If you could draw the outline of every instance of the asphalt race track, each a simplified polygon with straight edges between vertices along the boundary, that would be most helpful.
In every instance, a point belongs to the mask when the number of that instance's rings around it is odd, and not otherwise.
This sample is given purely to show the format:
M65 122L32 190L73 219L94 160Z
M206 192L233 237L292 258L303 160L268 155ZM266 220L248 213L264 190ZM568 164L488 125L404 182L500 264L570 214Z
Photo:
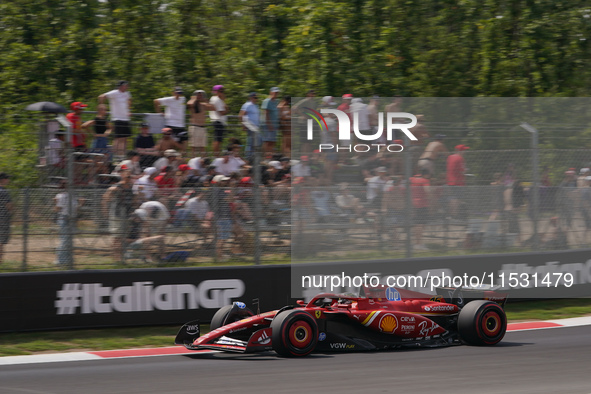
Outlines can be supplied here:
M182 355L4 366L0 367L0 394L71 394L162 393L174 394L187 393L297 393L522 393L591 393L591 325L555 329L509 332L501 344L490 348L462 346L434 349L420 349L348 354L319 354L300 359L283 359L275 357L273 353L246 356L227 354Z

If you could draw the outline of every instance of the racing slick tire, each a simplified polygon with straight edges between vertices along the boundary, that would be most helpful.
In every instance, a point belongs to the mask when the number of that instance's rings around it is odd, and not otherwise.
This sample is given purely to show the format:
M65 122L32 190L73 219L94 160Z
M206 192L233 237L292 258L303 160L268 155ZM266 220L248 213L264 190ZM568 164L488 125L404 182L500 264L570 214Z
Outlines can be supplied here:
M300 310L286 310L278 314L271 323L272 333L272 342L273 350L279 355L283 357L298 357L305 356L312 352L316 347L318 339L318 326L314 318L307 312Z
M246 307L242 308L234 308L234 304L232 305L228 305L221 308L215 313L211 321L210 326L210 331L212 331L223 326L243 319L255 315L250 309Z
M476 300L468 303L460 312L458 319L458 332L462 340L470 345L481 346L487 346L494 345L501 341L505 334L507 326L507 320L504 310L497 303L483 300Z

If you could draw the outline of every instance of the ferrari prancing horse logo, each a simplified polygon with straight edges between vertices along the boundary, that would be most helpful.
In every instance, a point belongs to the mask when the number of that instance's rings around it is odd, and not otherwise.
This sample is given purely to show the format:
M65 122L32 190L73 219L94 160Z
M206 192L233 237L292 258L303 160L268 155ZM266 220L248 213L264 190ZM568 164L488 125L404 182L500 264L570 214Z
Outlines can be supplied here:
M322 311L320 310L316 310L315 313L315 317L318 319L320 319L322 315Z

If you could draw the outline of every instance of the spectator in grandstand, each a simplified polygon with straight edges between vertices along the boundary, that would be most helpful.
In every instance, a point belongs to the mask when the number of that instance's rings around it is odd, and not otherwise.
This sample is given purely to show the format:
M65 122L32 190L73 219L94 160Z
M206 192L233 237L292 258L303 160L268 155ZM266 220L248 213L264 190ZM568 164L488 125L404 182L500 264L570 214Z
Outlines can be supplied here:
M229 145L228 150L224 151L222 157L217 158L213 160L212 165L216 168L216 172L221 175L230 176L232 173L239 172L241 167L246 164L238 155L237 149Z
M171 216L166 206L162 203L158 201L146 201L139 206L135 211L140 217L146 225L148 235L165 235L166 226L170 220Z
M211 183L213 179L217 174L216 170L216 166L211 165L206 168L206 173L199 178L199 183L205 187L209 186Z
M248 95L248 99L242 106L239 113L239 117L242 124L247 133L247 137L245 153L248 158L253 154L255 147L260 146L261 139L260 130L260 115L259 106L257 105L258 97L255 92L252 92Z
M311 177L312 175L311 169L309 163L309 156L305 155L302 155L299 162L295 164L291 167L292 176L295 177Z
M274 152L277 139L277 132L279 128L279 111L278 107L279 101L277 97L280 91L279 87L272 87L268 97L264 99L261 105L261 117L260 122L262 134L263 148L263 152Z
M411 192L413 208L413 239L414 249L419 250L427 250L427 247L422 243L423 237L424 226L430 222L430 190L429 171L423 168L420 173L410 178L409 180L411 188Z
M154 178L158 188L158 195L161 201L163 201L168 207L170 204L177 196L176 181L176 171L172 167L168 166L162 169L159 175Z
M366 179L367 186L366 193L367 207L374 210L378 210L381 208L381 204L384 190L385 190L385 186L389 179L386 167L382 167L375 168L375 176Z
M207 144L206 121L206 111L215 111L215 107L207 101L207 97L204 90L195 90L188 103L187 104L190 113L189 138L189 145L191 149L192 156L196 156L197 153L204 155L206 151Z
M161 155L157 148L153 137L150 133L150 131L148 123L142 122L140 126L140 134L136 138L133 145L135 150L140 154L140 166L144 168L152 166L156 159Z
M86 123L83 124L81 120L81 115L87 105L80 102L73 102L69 105L73 112L68 113L66 117L72 125L72 139L71 141L72 147L78 151L83 151L87 149L86 140L86 136L84 132L86 128Z
M181 163L180 153L173 149L168 149L163 152L163 157L159 158L153 165L158 171L162 171L162 169L169 166L176 170Z
M132 101L130 92L128 90L130 84L126 81L119 81L116 89L100 95L98 98L100 104L104 103L105 98L109 99L109 104L111 119L114 124L113 134L114 140L114 154L119 157L125 155L127 140L131 135L131 129L130 120L131 114L130 110Z
M565 171L563 179L559 186L559 191L557 196L560 215L561 219L566 222L566 228L569 229L573 223L573 219L575 203L576 188L577 184L576 173L574 168L570 168L569 170Z
M57 214L58 233L60 239L60 243L56 251L57 255L56 264L64 266L68 264L72 261L71 250L68 249L68 245L72 245L73 234L71 230L75 230L75 223L78 208L82 206L85 200L81 198L73 198L71 204L71 212L70 209L70 195L66 190L67 184L67 180L61 180L58 185L59 192L54 198L54 210ZM71 217L71 229L68 222Z
M0 172L0 265L3 261L4 247L9 241L10 237L10 227L11 215L13 210L13 206L10 195L6 187L11 177L6 172Z
M207 173L207 169L209 165L210 165L212 161L211 158L205 157L197 157L190 159L187 164L193 170L195 175L199 176L204 175Z
M460 144L455 147L455 153L448 156L447 161L447 184L450 188L450 208L449 212L452 217L457 217L460 205L462 202L462 195L464 191L465 181L465 161L463 155L466 150L470 149L468 146Z
M296 142L299 144L300 152L309 153L310 151L310 143L307 139L307 129L306 122L309 117L305 115L307 109L316 109L317 105L315 101L315 97L316 93L314 89L309 89L306 94L306 97L292 106L292 117L295 118L296 136Z
M186 223L195 231L206 238L206 239L213 234L213 229L212 222L214 214L213 213L208 202L203 189L198 189L196 195L188 200L185 206L182 210L177 211L177 216L180 217L184 216L186 219Z
M370 119L369 116L368 105L364 103L361 98L354 98L351 100L350 109L349 107L351 121L353 121L355 117L355 114L357 114L358 120L357 124L359 129L358 131L365 135L370 135L371 133ZM352 122L352 127L354 127L356 123ZM377 140L372 142L377 143Z
M434 141L429 142L420 156L417 163L418 170L427 169L430 175L432 176L436 174L436 167L437 159L443 154L449 152L443 142L445 135L441 134L436 134Z
M215 85L212 90L212 96L210 99L210 103L215 109L209 111L209 116L214 128L214 133L213 150L215 156L219 155L221 143L222 143L227 125L227 117L226 115L228 112L225 101L225 90L223 85Z
M369 123L371 132L375 134L379 126L379 96L373 96L370 100L367 109ZM374 142L385 144L386 142L386 133L382 132L381 136Z
M399 95L395 95L392 99L391 103L385 106L385 113L403 112L402 109L402 104L403 98ZM404 137L402 132L399 130L394 130L392 136L392 140L402 139Z
M543 240L542 249L549 250L564 250L568 249L568 238L567 234L560 224L558 217L552 217L549 222L548 229L544 235Z
M146 236L146 229L150 226L144 223L140 215L134 211L129 217L128 232L126 238L127 247L124 256L126 260L130 260L139 256L144 262L149 263L160 262L163 257L163 244L165 236L163 235L151 236Z
M121 180L116 184L110 187L103 196L101 203L104 216L109 218L109 229L113 237L112 252L115 261L122 261L124 246L122 241L125 240L129 230L129 219L134 210L138 205L138 200L132 188L133 184L130 171L123 167L120 173Z
M172 132L172 137L180 146L179 150L185 153L188 139L185 126L186 100L183 94L183 89L177 86L173 90L173 96L166 97L155 99L154 102L155 112L160 113L162 105L166 107L165 112L161 114L164 116L165 121L164 123L166 128L170 128Z
M108 138L111 133L111 126L108 120L106 104L99 104L97 107L97 113L94 119L88 121L83 123L82 127L87 128L92 126L94 130L94 138L92 142L91 149L97 153L109 153L108 148Z
M54 132L52 137L49 141L47 149L47 164L50 166L52 175L60 174L65 167L66 160L65 145L64 141L66 132L59 130Z
M356 220L359 225L364 223L362 216L362 207L360 203L360 199L354 196L349 190L349 185L346 183L342 183L339 187L339 192L335 198L335 202L341 211L348 216L349 216Z
M281 140L282 140L281 151L284 155L290 155L291 151L291 119L292 115L291 106L291 96L285 95L282 100L277 107L279 111L280 124Z
M508 186L506 187L511 187L515 181L516 178L515 167L513 163L509 163L507 167L507 169L504 174L502 180L503 185Z
M158 170L154 167L149 167L144 169L143 174L145 174L134 182L133 187L133 192L138 196L137 200L141 202L147 201L152 199L158 187L154 179L159 174Z
M135 180L141 176L143 172L140 165L140 154L134 150L129 150L126 155L126 160L124 160L115 167L113 173L118 174L124 165L127 170L131 171L132 178Z
M156 150L162 155L169 150L173 150L177 151L182 149L182 145L177 142L173 139L172 130L171 128L162 128L162 137L156 146Z
M230 257L224 254L224 244L230 239L233 229L232 196L230 190L227 190L230 177L223 175L215 175L211 182L217 186L212 189L212 201L216 202L214 206L214 214L217 230L216 261L224 261Z

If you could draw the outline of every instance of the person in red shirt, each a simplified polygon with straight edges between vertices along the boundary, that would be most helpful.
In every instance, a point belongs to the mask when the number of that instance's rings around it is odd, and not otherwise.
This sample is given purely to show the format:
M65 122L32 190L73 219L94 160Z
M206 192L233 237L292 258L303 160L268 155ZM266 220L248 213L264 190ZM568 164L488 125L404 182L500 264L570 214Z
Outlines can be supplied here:
M78 150L82 149L86 149L86 145L85 141L86 137L83 131L84 126L83 126L80 115L87 106L87 105L80 102L72 102L70 107L74 112L69 113L65 116L72 124L72 138L71 142L73 147Z
M467 146L462 144L455 146L455 152L447 157L447 185L453 187L449 189L451 194L450 199L450 213L453 218L457 216L463 190L463 188L459 188L456 186L465 186L465 161L463 155L464 151L471 149Z
M421 169L420 173L410 178L411 194L413 206L413 222L415 225L413 229L413 238L414 248L418 250L428 250L422 242L424 227L429 221L429 196L430 188L429 171L426 169Z

